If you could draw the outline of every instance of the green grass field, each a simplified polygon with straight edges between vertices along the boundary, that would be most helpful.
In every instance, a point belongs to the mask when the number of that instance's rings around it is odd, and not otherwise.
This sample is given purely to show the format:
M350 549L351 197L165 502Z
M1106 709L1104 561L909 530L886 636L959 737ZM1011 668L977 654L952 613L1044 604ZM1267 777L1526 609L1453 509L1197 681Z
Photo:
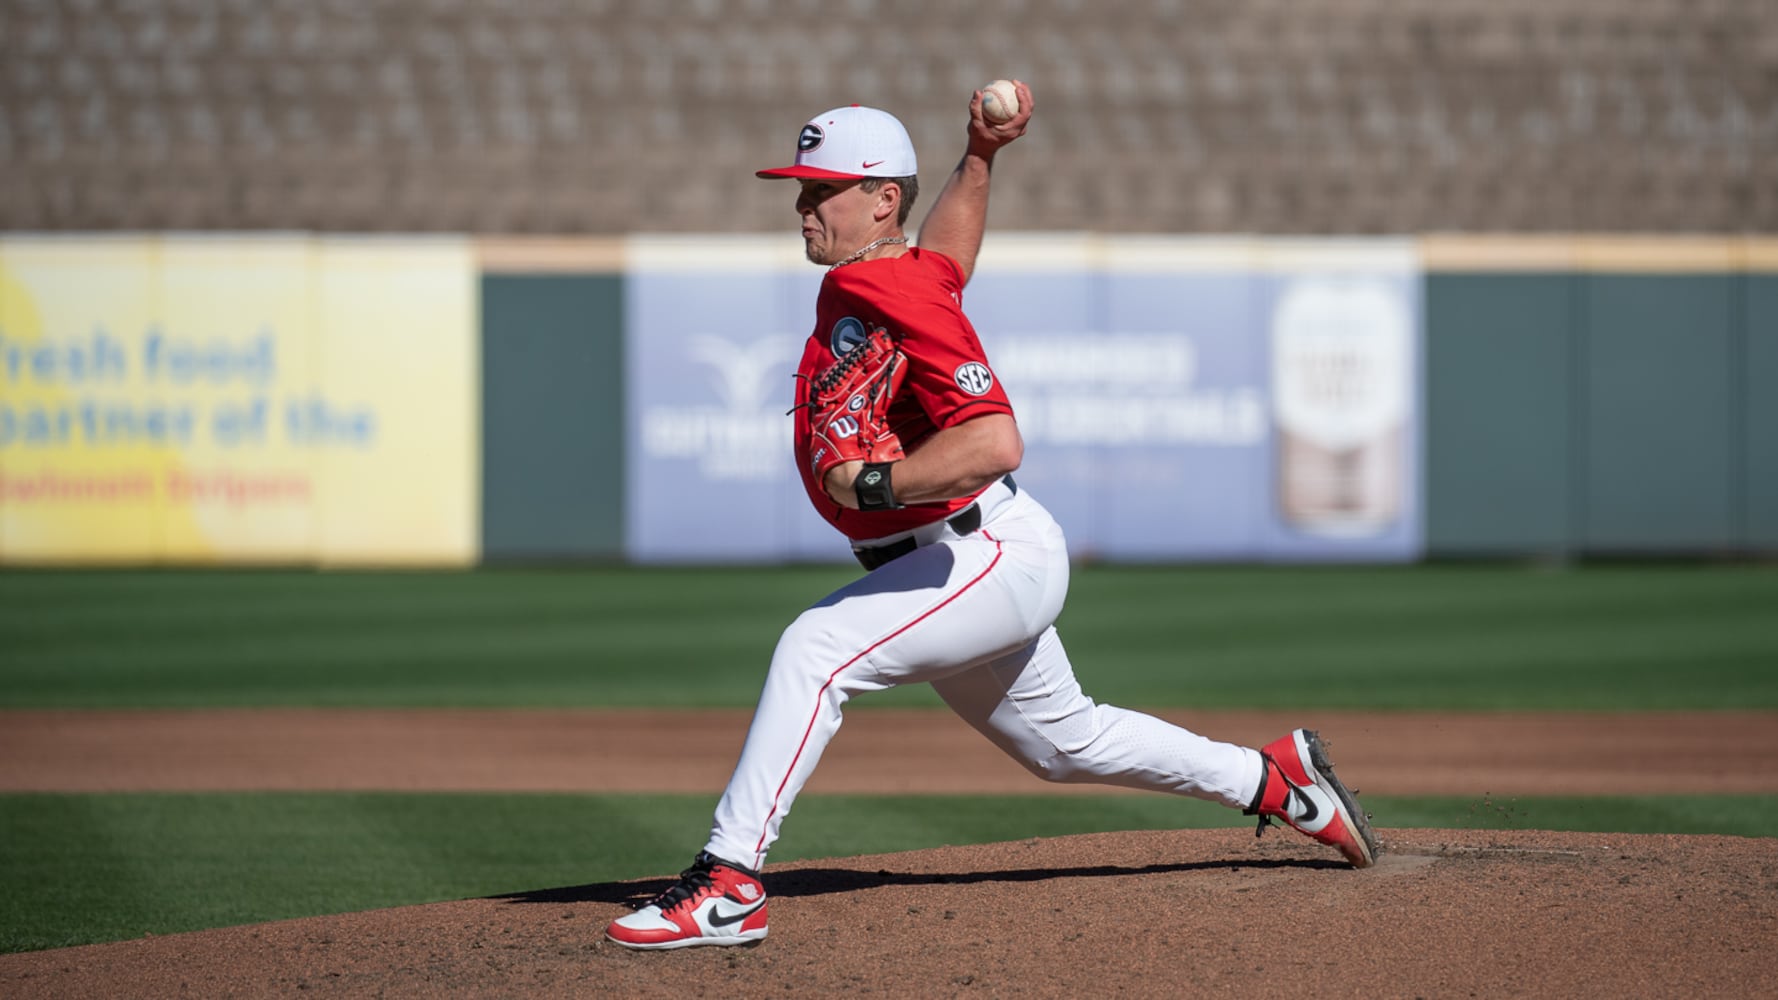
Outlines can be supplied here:
M668 874L683 868L707 831L713 796L397 794L0 795L0 833L8 858L0 873L0 952L22 951L311 915L470 897L527 893ZM1094 832L1248 826L1252 820L1209 804L1160 796L1034 796L964 798L804 796L772 857L779 862ZM1778 835L1778 796L1480 800L1365 796L1365 804L1385 828L1538 829Z
M777 633L799 610L851 575L843 567L777 569L486 571L463 573L156 572L0 572L0 708L280 706L751 706ZM1366 568L1080 568L1060 627L1089 690L1106 701L1147 707L1455 709L1778 709L1778 568L1657 564L1556 570L1498 566ZM707 829L712 796L269 794L0 795L0 951L26 950L262 920L487 894L516 893L674 872ZM998 798L804 797L773 858L790 860L1096 831L1233 825L1248 821L1215 807L1165 798L1038 796ZM1470 800L1365 798L1380 825L1778 835L1778 796ZM878 695L860 705L937 704L923 688Z
M457 574L256 572L0 573L0 707L345 706L751 706L777 635L798 611L853 575L842 567L786 569L487 571ZM1264 568L1086 568L1077 571L1060 627L1078 671L1098 698L1134 706L1527 709L1778 708L1778 568L1664 565L1545 570L1511 567ZM937 704L923 687L874 696L871 704Z

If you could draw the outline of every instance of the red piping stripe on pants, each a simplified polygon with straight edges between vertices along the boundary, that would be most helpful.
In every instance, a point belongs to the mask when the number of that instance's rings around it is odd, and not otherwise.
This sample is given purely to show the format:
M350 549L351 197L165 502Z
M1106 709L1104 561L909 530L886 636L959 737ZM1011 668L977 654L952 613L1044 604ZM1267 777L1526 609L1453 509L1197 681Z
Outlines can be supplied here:
M997 565L1003 553L1001 543L983 530L982 535L996 544L996 554L987 567L956 592L917 618L864 649L830 674L817 694L816 705L801 741L784 778L776 792L764 828L755 848L754 862L757 867L761 850L769 830L771 818L776 815L779 800L800 759L815 724L819 717L821 699L839 674L882 645L892 640L939 611L961 596L987 576Z

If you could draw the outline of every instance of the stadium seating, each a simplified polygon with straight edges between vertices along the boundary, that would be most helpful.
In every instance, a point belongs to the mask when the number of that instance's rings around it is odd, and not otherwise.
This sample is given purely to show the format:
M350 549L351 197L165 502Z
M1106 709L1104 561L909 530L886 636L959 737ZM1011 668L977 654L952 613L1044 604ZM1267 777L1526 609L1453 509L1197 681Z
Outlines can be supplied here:
M775 230L789 223L791 191L755 183L751 170L786 158L801 121L838 103L873 103L902 115L924 155L922 184L935 193L961 149L963 105L970 89L998 76L1021 76L1037 89L1041 122L1001 170L991 223L1005 229L1155 232L1361 233L1599 231L1778 232L1778 8L1769 0L676 0L0 0L0 228L11 230L191 230L450 231L554 234Z

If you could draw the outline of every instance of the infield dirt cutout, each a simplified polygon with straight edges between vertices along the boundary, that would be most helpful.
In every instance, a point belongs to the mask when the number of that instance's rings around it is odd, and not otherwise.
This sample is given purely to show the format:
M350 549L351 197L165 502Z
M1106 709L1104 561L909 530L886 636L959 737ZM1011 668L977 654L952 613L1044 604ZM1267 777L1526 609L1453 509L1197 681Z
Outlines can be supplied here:
M1778 839L1398 829L1376 816L1386 853L1376 868L1354 872L1327 850L1285 829L1255 840L1250 829L1101 834L769 865L771 937L759 947L636 954L602 941L604 923L666 885L666 876L166 936L0 957L0 995L11 997L440 996L1188 996L1285 993L1301 996L1744 996L1766 994L1778 977ZM744 711L662 717L657 713L250 710L201 712L0 712L0 790L384 789L714 791L725 781L748 722ZM1778 717L1771 713L1470 715L1161 713L1212 737L1257 745L1298 724L1322 729L1342 777L1366 793L1474 795L1481 809L1523 794L1778 793ZM1099 793L1039 783L944 712L853 710L808 792ZM638 740L663 725L703 740ZM686 831L688 859L704 831Z

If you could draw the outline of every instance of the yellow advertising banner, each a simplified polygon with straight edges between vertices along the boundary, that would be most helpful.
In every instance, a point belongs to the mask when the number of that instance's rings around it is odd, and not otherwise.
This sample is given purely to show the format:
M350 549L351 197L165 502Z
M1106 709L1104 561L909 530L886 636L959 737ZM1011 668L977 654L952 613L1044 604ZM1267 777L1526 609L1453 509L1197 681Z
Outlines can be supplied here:
M11 563L184 563L465 564L477 558L479 465L476 264L466 239L179 237L10 237L0 240L0 560Z

